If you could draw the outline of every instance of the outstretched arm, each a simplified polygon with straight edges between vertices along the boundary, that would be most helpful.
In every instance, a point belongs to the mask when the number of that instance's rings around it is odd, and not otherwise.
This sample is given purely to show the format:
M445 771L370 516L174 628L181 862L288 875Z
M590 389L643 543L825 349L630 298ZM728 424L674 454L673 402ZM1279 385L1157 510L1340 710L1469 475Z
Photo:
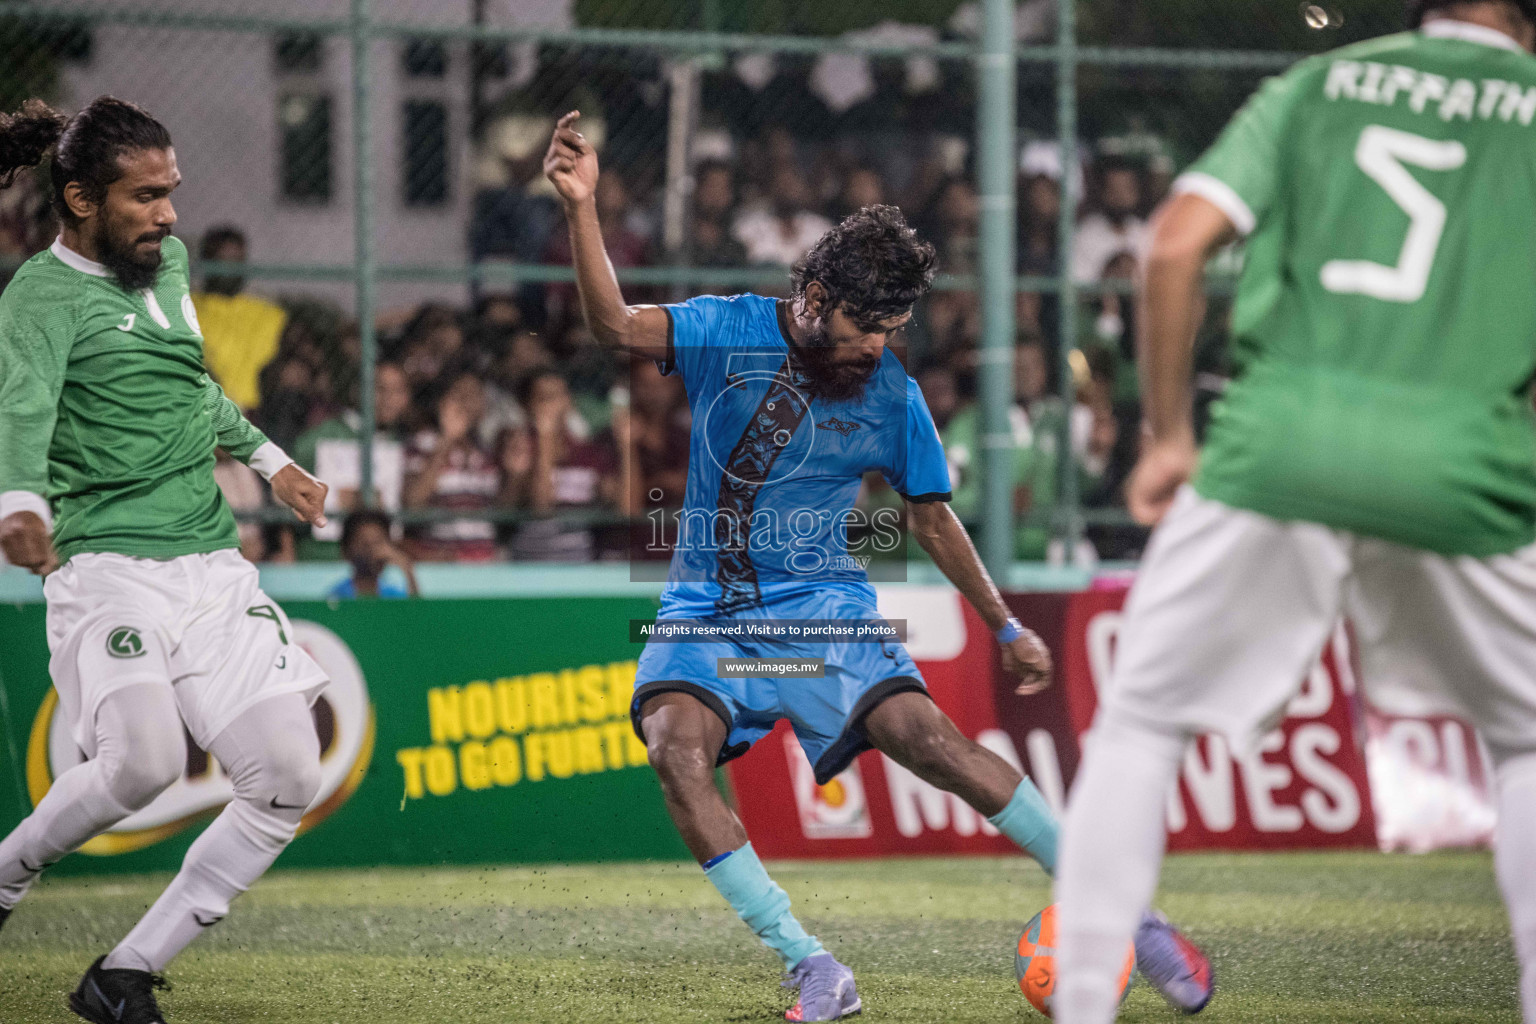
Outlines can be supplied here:
M271 483L274 497L292 509L299 520L317 526L325 526L324 503L328 487L308 473L249 421L208 375L204 374L201 380L203 407L210 417L218 444L233 457L256 470Z
M907 502L908 523L918 542L945 575L971 604L995 635L1009 625L1012 616L976 551L969 536L947 502ZM1049 686L1051 678L1051 657L1043 642L1031 630L1023 629L1017 636L1001 643L1004 669L1020 680L1016 692L1022 695L1036 693Z
M594 197L599 171L595 148L573 127L580 114L574 110L560 118L544 161L544 171L562 199L568 225L579 296L588 325L600 343L659 361L669 358L669 322L666 313L657 305L626 306L603 242Z

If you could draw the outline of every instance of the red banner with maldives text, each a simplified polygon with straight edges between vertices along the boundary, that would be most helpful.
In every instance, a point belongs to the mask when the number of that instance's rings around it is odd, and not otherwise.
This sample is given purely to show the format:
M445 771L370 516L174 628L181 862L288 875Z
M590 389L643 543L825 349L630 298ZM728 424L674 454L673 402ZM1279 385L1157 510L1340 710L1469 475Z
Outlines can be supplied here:
M908 648L928 684L929 694L963 732L1027 774L1058 813L1078 765L1080 736L1089 724L1112 660L1125 587L1113 584L1083 592L1008 595L1007 602L1019 618L1043 637L1058 664L1056 685L1041 694L1020 698L1002 673L996 644L986 627L955 591L944 586L881 589L880 608L887 619L907 621ZM1373 846L1376 841L1364 763L1351 728L1348 640L1341 629L1304 683L1284 722L1250 754L1235 756L1219 737L1202 737L1186 756L1177 797L1169 800L1170 848L1180 850L1301 849L1331 846ZM789 726L784 723L728 769L741 817L758 851L765 857L863 857L896 854L1006 853L1015 848L962 800L933 788L878 752L867 752L827 786L818 786Z

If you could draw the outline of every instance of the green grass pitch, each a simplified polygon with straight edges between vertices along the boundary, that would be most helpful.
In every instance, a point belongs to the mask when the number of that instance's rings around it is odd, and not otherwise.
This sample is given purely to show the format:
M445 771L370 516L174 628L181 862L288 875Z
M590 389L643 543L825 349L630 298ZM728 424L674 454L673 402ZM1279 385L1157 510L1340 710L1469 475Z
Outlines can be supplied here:
M691 864L613 864L516 868L274 872L238 902L231 915L172 964L173 991L161 999L172 1024L451 1024L775 1021L787 1004L776 962L739 923ZM1213 1022L1517 1022L1516 969L1502 909L1486 854L1406 856L1351 854L1171 857L1158 903L1213 954L1219 985L1216 1001L1198 1020ZM1013 985L1012 946L1024 921L1049 900L1046 877L1028 860L966 858L771 865L804 923L857 972L867 1022L1040 1022ZM76 1022L63 1003L85 966L122 936L165 883L166 877L44 880L17 910L0 936L0 1023ZM1141 983L1126 1000L1122 1021L1180 1020Z

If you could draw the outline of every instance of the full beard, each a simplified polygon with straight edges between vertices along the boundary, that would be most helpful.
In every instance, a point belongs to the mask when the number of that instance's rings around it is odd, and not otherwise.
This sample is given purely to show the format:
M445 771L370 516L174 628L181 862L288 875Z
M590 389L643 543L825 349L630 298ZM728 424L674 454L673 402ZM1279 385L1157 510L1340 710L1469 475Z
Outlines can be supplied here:
M116 236L111 224L103 221L96 239L99 259L106 268L111 271L125 290L135 292L154 286L162 260L162 250L157 248L148 256L136 256L138 243L162 240L168 235L169 231L152 232L139 235L124 245Z
M879 365L879 359L861 360L850 363L833 362L835 350L823 330L798 349L802 369L810 380L809 389L815 396L831 402L849 402L862 399Z

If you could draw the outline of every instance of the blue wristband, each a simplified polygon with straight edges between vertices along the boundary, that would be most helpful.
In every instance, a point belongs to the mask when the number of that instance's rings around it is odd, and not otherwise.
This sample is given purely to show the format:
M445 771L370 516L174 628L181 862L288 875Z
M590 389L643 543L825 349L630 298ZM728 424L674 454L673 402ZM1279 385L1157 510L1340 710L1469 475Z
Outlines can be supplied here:
M1003 645L1009 644L1025 634L1025 629L1016 617L1010 617L1001 628L996 631L995 635L998 642Z

